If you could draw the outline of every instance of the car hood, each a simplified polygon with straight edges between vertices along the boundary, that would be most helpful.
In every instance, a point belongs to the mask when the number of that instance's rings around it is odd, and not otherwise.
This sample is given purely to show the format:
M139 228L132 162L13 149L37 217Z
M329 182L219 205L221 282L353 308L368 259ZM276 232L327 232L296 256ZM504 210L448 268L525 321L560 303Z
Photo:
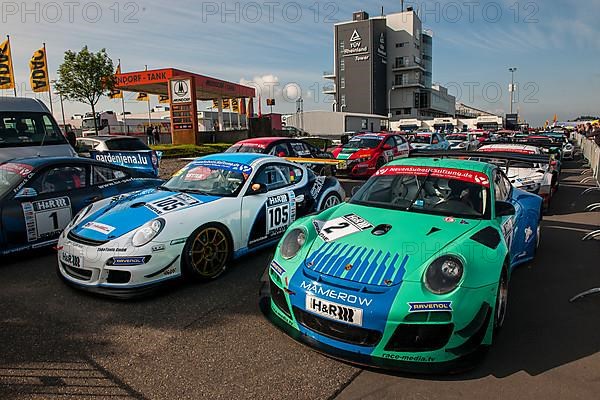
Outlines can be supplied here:
M430 144L422 143L411 143L411 147L415 149L422 149L427 148L431 146Z
M93 241L110 241L122 236L140 227L151 220L161 217L167 219L173 215L184 212L192 208L206 205L222 198L220 197L199 195L168 191L157 189L148 189L114 197L106 206L102 207L88 216L71 231L78 236ZM162 200L170 205L160 204Z
M403 280L420 280L423 267L429 259L439 253L451 243L475 230L481 221L447 217L413 212L398 211L348 204L344 204L334 209L323 222L316 216L313 225L320 233L312 243L304 262L305 271L309 274L319 274L347 280L354 283L387 286L397 285ZM326 229L341 225L345 217L363 226L357 230L351 222L353 232L335 239L330 235L340 235L344 230ZM373 233L376 229L388 225L392 228L385 234L378 236Z
M343 148L337 156L337 159L342 160L354 159L366 157L370 157L375 151L375 149L368 149L348 148Z

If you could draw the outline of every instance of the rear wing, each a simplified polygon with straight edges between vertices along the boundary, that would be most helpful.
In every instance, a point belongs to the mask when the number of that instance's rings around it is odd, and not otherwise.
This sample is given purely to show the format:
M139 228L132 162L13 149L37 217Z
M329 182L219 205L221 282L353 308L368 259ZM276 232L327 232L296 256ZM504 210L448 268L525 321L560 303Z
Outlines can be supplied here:
M563 144L559 143L549 142L545 140L541 140L522 138L504 138L506 139L494 140L487 140L482 142L481 146L491 145L514 144L527 145L535 147L543 148L548 149L561 149Z
M309 158L287 157L285 159L288 161L300 164L321 165L327 165L334 166L341 169L346 169L346 160L329 159Z
M471 158L484 159L493 159L505 161L507 162L507 167L510 167L510 162L523 162L545 164L551 164L551 157L547 155L531 154L518 154L506 152L489 152L467 151L438 151L414 150L409 154L413 157L446 158L473 159Z

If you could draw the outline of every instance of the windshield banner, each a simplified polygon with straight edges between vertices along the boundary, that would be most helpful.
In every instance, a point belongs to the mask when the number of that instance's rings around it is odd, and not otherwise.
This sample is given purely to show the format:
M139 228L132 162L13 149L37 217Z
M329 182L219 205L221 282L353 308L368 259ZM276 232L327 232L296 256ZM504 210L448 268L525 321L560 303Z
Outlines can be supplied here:
M489 180L486 174L479 172L459 169L418 166L388 166L382 168L376 172L375 176L397 175L407 175L426 176L430 175L437 178L458 180L476 184L489 188L490 184Z
M212 169L217 169L235 172L241 173L249 176L252 172L252 167L248 165L240 163L227 161L211 160L198 160L190 164L189 167L204 167Z
M90 151L91 158L95 160L125 167L149 173L155 176L159 176L159 164L161 153L148 150L146 151L108 151L102 152L94 151Z

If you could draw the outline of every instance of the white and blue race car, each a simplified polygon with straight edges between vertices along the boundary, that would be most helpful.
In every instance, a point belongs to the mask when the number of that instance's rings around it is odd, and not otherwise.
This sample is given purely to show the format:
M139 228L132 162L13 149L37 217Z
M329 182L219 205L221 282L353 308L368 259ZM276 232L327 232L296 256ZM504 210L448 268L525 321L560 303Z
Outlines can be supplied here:
M196 159L174 175L168 182L156 189L144 190L107 199L87 207L79 213L61 235L58 244L58 272L65 282L75 287L118 297L132 297L148 293L162 283L184 276L199 280L213 280L224 272L229 261L277 242L290 224L298 218L339 204L345 197L344 191L336 178L317 176L305 167L274 156L241 153L237 154L220 154Z

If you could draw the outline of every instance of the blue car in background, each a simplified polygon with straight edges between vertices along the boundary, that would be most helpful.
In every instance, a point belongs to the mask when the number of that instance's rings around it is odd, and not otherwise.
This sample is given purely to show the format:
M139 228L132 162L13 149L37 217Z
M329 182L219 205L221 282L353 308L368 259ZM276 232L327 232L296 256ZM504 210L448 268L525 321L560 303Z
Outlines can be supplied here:
M85 158L75 157L38 157L15 159L0 163L0 256L22 251L54 245L62 231L79 211L89 204L105 198L139 190L156 187L162 184L162 180L156 178L150 174Z

